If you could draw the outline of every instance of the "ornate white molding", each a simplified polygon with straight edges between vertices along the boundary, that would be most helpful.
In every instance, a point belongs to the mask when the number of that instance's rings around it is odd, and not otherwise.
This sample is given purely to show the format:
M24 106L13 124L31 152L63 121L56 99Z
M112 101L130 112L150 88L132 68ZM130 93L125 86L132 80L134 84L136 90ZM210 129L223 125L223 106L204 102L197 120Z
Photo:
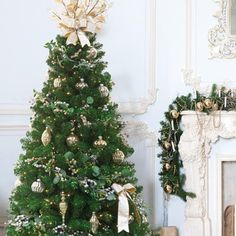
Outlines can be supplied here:
M230 24L228 20L229 18L228 13L229 15L229 0L214 0L218 5L219 3L219 9L214 15L214 16L217 20L217 25L210 29L209 32L208 38L209 42L209 54L210 59L217 58L231 59L236 57L236 38L231 36L229 32L229 26Z
M211 222L209 218L208 195L209 197L208 180L208 162L207 160L210 154L212 146L221 136L226 139L235 138L236 136L236 112L228 112L224 111L209 115L202 113L197 113L193 111L187 111L182 113L183 133L180 140L179 147L180 154L182 159L186 175L186 187L187 191L193 192L197 195L196 199L188 198L185 209L185 236L211 236Z

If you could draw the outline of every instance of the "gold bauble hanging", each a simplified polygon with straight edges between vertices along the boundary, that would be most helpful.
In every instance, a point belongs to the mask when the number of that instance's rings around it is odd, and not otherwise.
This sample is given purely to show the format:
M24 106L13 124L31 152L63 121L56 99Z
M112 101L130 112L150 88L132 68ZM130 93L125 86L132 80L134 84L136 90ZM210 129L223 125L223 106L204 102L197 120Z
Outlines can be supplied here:
M164 189L167 194L168 192L168 194L172 193L173 190L171 186L169 185L165 185Z
M170 150L171 146L171 145L172 144L167 141L164 142L164 147L166 150Z
M88 84L84 82L84 79L80 79L80 82L76 83L75 87L77 90L81 90L89 86L88 85Z
M208 109L212 107L213 105L213 103L211 99L208 98L204 100L204 106Z
M196 111L201 112L202 112L204 108L204 104L201 102L197 102L195 107Z
M94 142L94 146L98 148L103 148L107 146L107 142L104 140L103 140L102 136L100 136L97 138L99 139Z
M37 179L37 181L33 182L31 186L31 190L36 193L42 193L44 191L45 187L43 183L40 179Z
M169 171L171 169L171 165L169 163L165 163L164 165L164 169L167 171Z
M96 58L97 56L97 50L96 49L92 47L92 48L89 49L88 54L90 58Z
M55 88L59 88L63 85L61 84L62 82L61 78L58 78L54 79L54 80L53 84Z
M125 157L124 153L120 150L118 148L115 153L114 153L112 157L113 157L113 162L117 164L119 164L123 162Z
M109 96L109 89L105 86L102 84L100 84L99 89L101 96L105 97Z
M51 131L48 127L44 130L44 131L41 137L41 140L44 146L46 146L50 143L52 138Z
M66 141L67 145L71 147L77 144L79 140L78 136L76 135L72 132L67 138Z
M171 110L170 115L171 113L172 118L177 119L179 116L179 112L176 110Z
M93 234L96 234L100 223L94 211L92 214L92 217L90 219L91 226L91 230Z
M65 217L68 207L68 205L66 201L66 196L64 192L62 192L61 195L61 202L59 204L60 213L62 217L62 221L64 225L65 223Z

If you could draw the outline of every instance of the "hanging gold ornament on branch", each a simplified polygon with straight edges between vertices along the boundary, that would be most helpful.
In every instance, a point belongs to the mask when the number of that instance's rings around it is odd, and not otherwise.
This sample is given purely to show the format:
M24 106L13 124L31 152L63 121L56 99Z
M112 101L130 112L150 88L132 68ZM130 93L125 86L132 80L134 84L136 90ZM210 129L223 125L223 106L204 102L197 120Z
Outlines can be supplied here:
M84 82L84 79L80 79L80 82L76 83L75 87L77 90L81 90L89 86L88 85L88 84Z
M107 142L104 140L103 140L102 136L100 136L97 138L99 139L94 142L94 146L98 148L103 148L107 146Z
M71 1L62 0L57 2L62 5L62 11L58 13L53 12L55 17L59 23L59 27L60 27L64 35L67 39L67 44L71 44L76 45L79 41L82 47L86 45L91 46L87 33L96 33L100 31L105 21L105 13L109 7L109 3L105 0L101 0L81 1L77 0Z
M62 217L62 221L64 225L65 223L65 217L68 207L68 205L66 201L66 196L64 192L62 192L61 195L61 202L59 204L60 213Z
M69 147L70 147L74 146L78 143L79 139L77 135L76 136L73 132L67 137L66 142Z
M97 52L96 48L92 47L93 48L90 48L88 52L88 56L91 58L96 58L97 56Z
M171 165L169 163L165 163L164 165L164 169L167 171L169 171L171 169Z
M61 84L62 82L61 78L58 78L54 79L54 80L53 84L55 88L59 88L63 85Z
M92 214L92 217L90 219L91 226L91 230L93 234L96 234L100 223L94 211Z
M50 143L52 138L51 131L47 126L41 137L41 140L44 146L46 146Z
M31 190L36 193L42 193L44 191L45 187L43 183L40 179L37 179L37 181L33 182L31 186Z
M117 164L119 164L123 162L125 157L124 153L120 150L118 148L115 153L114 153L112 157L113 157L113 162Z

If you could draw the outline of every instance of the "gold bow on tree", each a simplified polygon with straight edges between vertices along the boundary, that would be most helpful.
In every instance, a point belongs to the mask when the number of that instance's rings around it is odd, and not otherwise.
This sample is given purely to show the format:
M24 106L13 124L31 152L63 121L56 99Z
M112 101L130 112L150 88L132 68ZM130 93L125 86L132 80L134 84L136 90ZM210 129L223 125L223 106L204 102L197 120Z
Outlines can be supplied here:
M76 45L78 41L80 42L82 47L86 45L90 46L90 42L88 37L86 33L96 33L100 31L102 26L105 21L105 13L109 6L106 0L56 0L56 2L62 4L63 10L59 13L53 12L55 17L59 22L59 26L62 30L63 34L67 39L67 44L72 44Z
M118 208L118 233L119 233L124 230L124 231L129 232L129 221L130 217L129 208L129 204L128 200L129 198L134 205L136 217L139 224L141 223L141 221L139 213L130 195L130 193L134 193L136 190L136 189L133 185L128 183L123 186L115 183L112 186L113 190L114 189L118 196L119 201Z

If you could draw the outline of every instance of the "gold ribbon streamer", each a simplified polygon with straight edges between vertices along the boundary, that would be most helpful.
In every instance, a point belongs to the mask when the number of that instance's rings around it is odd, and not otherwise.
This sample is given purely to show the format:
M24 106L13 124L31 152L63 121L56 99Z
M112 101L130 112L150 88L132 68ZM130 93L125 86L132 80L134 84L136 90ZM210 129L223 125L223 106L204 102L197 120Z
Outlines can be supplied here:
M128 199L130 199L133 204L135 209L135 213L137 220L140 225L141 221L141 218L137 208L131 197L129 193L133 193L137 190L136 189L133 185L128 183L123 186L115 183L112 185L113 190L114 189L118 196L119 201L118 208L118 233L119 233L124 230L124 231L129 232L129 216L130 218L129 210L129 206Z

